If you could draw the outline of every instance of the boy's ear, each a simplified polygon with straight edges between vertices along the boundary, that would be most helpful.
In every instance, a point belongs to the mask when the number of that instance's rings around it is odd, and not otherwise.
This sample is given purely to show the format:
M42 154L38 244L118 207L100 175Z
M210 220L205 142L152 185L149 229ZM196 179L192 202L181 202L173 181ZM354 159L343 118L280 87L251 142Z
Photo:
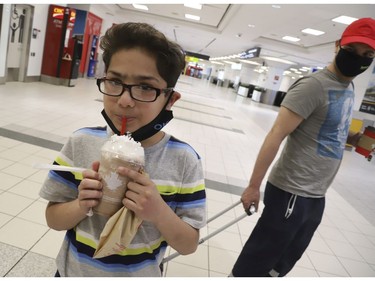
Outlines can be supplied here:
M175 102L181 98L181 94L179 92L175 91L172 94L172 95L166 108L167 110L171 110L171 108Z

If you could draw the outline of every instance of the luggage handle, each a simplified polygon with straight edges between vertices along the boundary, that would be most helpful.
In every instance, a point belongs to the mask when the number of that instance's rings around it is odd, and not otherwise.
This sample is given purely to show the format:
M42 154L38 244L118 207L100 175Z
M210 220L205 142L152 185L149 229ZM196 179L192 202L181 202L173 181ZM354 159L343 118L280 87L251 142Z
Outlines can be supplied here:
M248 209L245 209L245 213L218 229L213 232L202 238L198 241L198 245L202 244L203 243L210 238L227 228L241 220L247 216L250 216L256 212L256 208L253 202ZM207 223L212 221L218 217L241 203L241 199L239 201L233 204L214 216L207 220ZM180 253L176 252L175 252L162 260L162 265L180 255Z

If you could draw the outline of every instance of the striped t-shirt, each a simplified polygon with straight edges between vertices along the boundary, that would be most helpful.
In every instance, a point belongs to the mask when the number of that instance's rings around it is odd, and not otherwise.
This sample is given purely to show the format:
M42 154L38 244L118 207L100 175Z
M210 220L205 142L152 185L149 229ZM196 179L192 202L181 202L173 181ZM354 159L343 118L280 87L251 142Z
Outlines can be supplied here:
M94 214L93 216L85 218L74 228L67 231L64 241L56 260L58 270L61 276L83 277L88 276L157 277L161 275L159 266L164 256L167 244L159 231L153 224L143 221L131 243L127 248L118 254L96 259L92 258L98 244L100 234L107 221L105 217ZM150 147L145 148L145 171L156 185L163 199L183 221L197 229L202 228L206 222L206 214L205 207L206 199L202 166L200 157L191 146L165 133L164 138L158 143ZM100 160L100 149L113 133L105 127L84 128L77 131L71 136L55 160L55 164L91 168L92 162ZM78 194L78 186L83 174L77 173L54 171L50 171L40 192L41 197L51 202L66 202L76 199Z

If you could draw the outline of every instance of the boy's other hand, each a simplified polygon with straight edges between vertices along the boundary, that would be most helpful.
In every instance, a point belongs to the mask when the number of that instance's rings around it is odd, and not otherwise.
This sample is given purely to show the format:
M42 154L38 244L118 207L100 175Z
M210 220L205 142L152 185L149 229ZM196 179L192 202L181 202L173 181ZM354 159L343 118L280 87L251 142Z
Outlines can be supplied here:
M119 167L117 171L120 175L129 177L130 180L127 186L127 190L125 194L125 198L122 201L125 207L135 212L138 217L144 220L152 222L156 222L158 218L162 212L163 207L165 207L165 203L160 195L158 190L156 186L149 178L145 173L142 174L136 171L129 169L125 167Z

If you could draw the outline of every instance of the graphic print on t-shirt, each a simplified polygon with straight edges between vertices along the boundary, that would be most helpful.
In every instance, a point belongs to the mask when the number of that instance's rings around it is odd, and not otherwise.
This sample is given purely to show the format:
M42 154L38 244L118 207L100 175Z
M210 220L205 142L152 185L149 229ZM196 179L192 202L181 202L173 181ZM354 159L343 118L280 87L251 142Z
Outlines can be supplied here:
M353 91L345 90L330 90L328 93L329 104L326 118L320 129L318 137L318 149L317 153L322 156L338 159L342 159L343 154L348 134L354 100L354 96Z

